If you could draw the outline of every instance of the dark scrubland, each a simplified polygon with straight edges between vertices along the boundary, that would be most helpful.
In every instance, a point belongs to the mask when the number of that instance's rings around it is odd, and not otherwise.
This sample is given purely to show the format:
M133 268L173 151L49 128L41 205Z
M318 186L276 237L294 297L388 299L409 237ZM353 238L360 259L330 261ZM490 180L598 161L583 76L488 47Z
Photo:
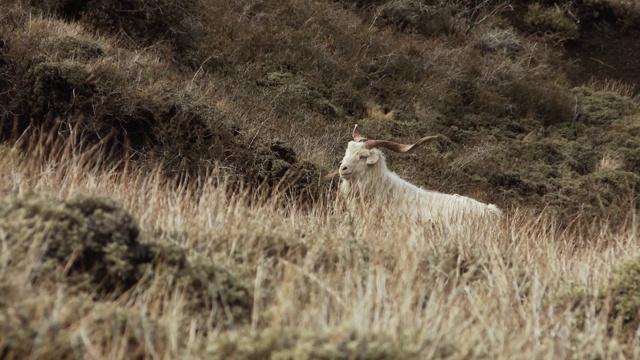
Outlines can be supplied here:
M58 358L383 359L552 357L557 358L638 358L640 287L637 215L640 186L640 59L640 9L634 1L615 0L545 1L380 0L256 1L0 0L0 358ZM389 167L423 188L471 196L501 206L509 215L500 229L469 228L465 235L442 237L402 224L351 217L332 208L338 179L335 172L356 122L368 137L409 142L426 135L439 134L439 140L410 154L388 154Z

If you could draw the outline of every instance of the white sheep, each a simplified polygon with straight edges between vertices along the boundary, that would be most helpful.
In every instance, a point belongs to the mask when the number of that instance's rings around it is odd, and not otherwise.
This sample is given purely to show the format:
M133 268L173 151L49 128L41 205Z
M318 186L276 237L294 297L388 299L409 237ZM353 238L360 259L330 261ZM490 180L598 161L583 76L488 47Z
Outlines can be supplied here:
M357 123L353 132L354 140L349 142L345 155L339 169L341 180L340 191L347 199L356 200L353 204L360 208L380 210L391 215L406 217L412 221L430 221L435 223L445 219L452 219L465 220L471 217L478 218L493 218L501 216L502 212L493 204L488 205L471 198L455 194L451 195L422 189L404 180L387 168L385 156L377 147L383 147L396 152L407 152L429 141L435 140L438 136L428 136L411 145L382 140L372 140L360 136Z

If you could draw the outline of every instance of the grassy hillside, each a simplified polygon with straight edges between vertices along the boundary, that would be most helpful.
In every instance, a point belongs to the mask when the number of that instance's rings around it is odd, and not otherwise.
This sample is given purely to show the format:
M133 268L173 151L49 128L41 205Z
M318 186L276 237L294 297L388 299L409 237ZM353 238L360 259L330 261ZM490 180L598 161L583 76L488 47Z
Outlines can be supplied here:
M640 18L636 2L619 0L538 2L381 0L361 1L164 1L71 1L1 0L0 5L0 358L89 358L352 359L639 357L637 338L640 285L636 195L640 189L640 109L636 49ZM499 227L471 226L457 233L347 214L335 198L336 171L355 122L368 137L409 142L427 134L440 134L440 140L409 155L388 154L389 167L424 188L470 196L499 205L509 215Z

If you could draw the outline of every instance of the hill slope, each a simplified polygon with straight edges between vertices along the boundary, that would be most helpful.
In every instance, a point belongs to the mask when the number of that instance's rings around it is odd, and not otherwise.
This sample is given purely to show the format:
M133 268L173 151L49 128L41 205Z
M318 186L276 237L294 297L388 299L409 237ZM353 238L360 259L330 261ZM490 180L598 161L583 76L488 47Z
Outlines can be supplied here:
M626 56L617 63L608 63L613 56L593 54L589 63L587 52L598 41L632 47L639 22L633 6L618 2L543 4L484 2L473 5L449 1L298 2L189 1L178 6L166 0L148 2L93 1L9 2L4 8L2 63L3 138L18 134L29 125L51 127L59 120L66 127L79 128L90 145L102 140L109 158L115 161L126 155L142 164L160 160L168 174L201 173L219 163L245 181L275 185L289 171L294 195L313 184L315 192L325 190L323 175L335 168L354 123L359 122L368 136L407 141L426 134L445 135L438 144L413 156L391 156L392 167L418 184L436 190L462 193L505 206L552 206L568 219L582 213L591 218L606 208L622 206L621 191L634 192L638 189L637 118L636 84L615 82L634 78L609 70L618 68L622 74L638 60ZM593 62L599 62L608 70L595 71Z
M0 358L56 358L385 359L550 357L554 358L637 357L640 282L636 195L640 189L640 110L635 46L640 23L636 2L619 0L592 1L316 0L248 1L0 0ZM389 154L390 168L425 188L471 196L503 207L509 215L499 227L467 226L455 235L398 221L350 216L334 206L335 172L355 122L368 137L408 142L428 134L439 134L441 139L411 154Z

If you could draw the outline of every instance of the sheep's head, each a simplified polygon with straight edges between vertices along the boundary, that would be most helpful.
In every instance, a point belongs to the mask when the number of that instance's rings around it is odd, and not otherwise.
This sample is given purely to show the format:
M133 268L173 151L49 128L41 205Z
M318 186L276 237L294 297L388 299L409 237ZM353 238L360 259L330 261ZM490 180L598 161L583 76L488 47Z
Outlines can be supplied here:
M339 170L340 176L346 180L350 180L365 172L368 168L377 164L384 156L378 147L383 147L396 152L407 152L429 141L437 139L437 136L431 136L425 137L413 144L400 144L392 141L368 139L361 136L358 129L358 125L356 124L353 131L353 141L349 142L347 149Z
M342 179L349 180L358 176L358 174L362 174L366 171L368 167L377 164L380 158L384 156L380 150L376 149L367 149L363 142L351 141L348 144L347 149L339 170L340 175Z

